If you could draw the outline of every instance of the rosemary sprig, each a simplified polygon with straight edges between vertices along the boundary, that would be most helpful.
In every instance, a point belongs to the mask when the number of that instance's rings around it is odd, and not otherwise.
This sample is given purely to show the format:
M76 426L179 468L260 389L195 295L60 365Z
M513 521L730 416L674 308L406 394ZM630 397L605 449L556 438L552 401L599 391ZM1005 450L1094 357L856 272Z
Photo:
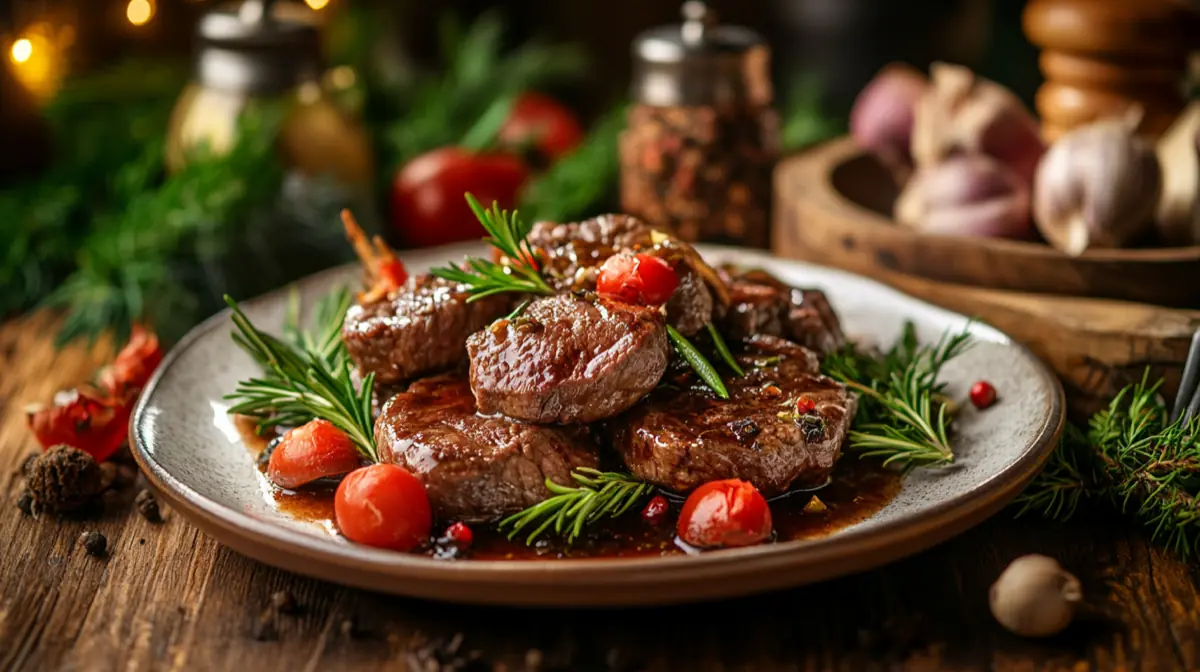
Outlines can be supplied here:
M672 326L667 325L667 332L670 340L675 349L691 367L702 380L722 399L729 399L729 394L718 372L702 353L685 337Z
M1184 557L1195 556L1200 550L1200 418L1170 422L1166 403L1159 394L1161 381L1150 383L1147 370L1141 381L1122 389L1107 408L1091 417L1086 432L1069 425L1062 441L1045 469L1015 501L1018 516L1033 513L1062 521L1072 517L1084 499L1105 503L1141 522L1151 533L1152 539Z
M451 266L433 268L430 272L437 277L466 285L470 294L469 302L500 293L515 292L545 295L553 295L554 291L544 280L534 264L534 253L526 238L532 226L521 221L517 212L502 210L495 202L490 210L483 208L469 192L466 198L472 210L488 234L484 240L500 251L511 261L506 265L475 257L467 257L465 269Z
M531 544L541 535L552 527L554 532L565 537L568 543L574 542L586 526L605 518L616 518L626 512L652 491L651 485L628 474L601 471L590 468L578 468L571 473L572 478L579 483L578 487L562 486L548 479L544 482L553 495L541 502L501 521L499 525L500 529L511 528L507 538L512 539L531 526L535 526L525 539L526 544Z
M948 434L952 414L939 375L945 363L962 353L971 344L967 329L956 335L945 334L934 347L920 346L912 323L907 323L902 336L891 350L879 356L865 352L852 344L826 357L822 364L823 371L861 394L855 427L849 434L851 448L861 452L861 456L882 458L885 465L895 465L905 470L920 466L935 466L953 463L954 457Z
M338 308L346 302L340 296L329 300L323 312L325 320L314 336L302 337L303 346L298 346L260 331L253 325L233 299L226 295L225 300L233 312L232 319L237 330L232 339L264 368L263 376L240 382L234 392L224 398L237 402L227 412L251 416L260 419L260 428L298 425L315 418L327 420L346 433L365 457L373 462L377 461L371 408L374 374L367 374L358 390L351 376L351 365L341 342L330 338L333 322L342 323ZM295 335L294 326L287 331Z
M723 338L713 324L710 322L705 325L716 350L726 364L740 377L745 375L744 371L737 362Z

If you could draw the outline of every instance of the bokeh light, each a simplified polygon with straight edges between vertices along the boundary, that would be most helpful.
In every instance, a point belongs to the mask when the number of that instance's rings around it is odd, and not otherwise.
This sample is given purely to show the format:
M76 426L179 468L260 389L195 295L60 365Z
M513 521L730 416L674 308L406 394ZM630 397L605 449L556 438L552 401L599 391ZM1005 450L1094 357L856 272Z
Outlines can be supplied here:
M313 10L321 10L329 4L330 0L305 0L306 4Z
M130 0L126 9L126 16L129 22L135 26L140 26L149 22L153 16L154 12L154 7L150 0Z
M33 46L31 41L26 38L21 38L14 42L11 49L11 56L13 61L19 64L27 62L33 54Z

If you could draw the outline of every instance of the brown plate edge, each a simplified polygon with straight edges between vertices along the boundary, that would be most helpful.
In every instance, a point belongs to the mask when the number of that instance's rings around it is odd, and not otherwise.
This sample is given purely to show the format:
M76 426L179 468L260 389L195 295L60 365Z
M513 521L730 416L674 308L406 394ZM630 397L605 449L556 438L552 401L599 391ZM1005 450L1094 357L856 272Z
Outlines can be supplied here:
M1065 421L1065 397L1060 383L1025 345L1009 342L1038 364L1039 375L1051 391L1050 407L1036 438L1013 463L968 492L939 503L922 516L875 530L854 530L819 539L709 552L696 556L673 556L657 558L450 562L351 545L341 547L327 539L270 523L211 501L171 475L147 451L139 428L155 389L180 354L206 333L229 323L229 309L212 316L189 332L166 356L139 399L129 423L134 458L152 486L185 517L211 537L250 558L302 575L369 590L457 603L547 607L602 607L675 604L741 596L803 585L871 569L920 552L961 533L1002 509L1036 475L1056 446ZM305 283L346 271L340 267L306 278ZM265 301L290 290L286 287L243 303Z

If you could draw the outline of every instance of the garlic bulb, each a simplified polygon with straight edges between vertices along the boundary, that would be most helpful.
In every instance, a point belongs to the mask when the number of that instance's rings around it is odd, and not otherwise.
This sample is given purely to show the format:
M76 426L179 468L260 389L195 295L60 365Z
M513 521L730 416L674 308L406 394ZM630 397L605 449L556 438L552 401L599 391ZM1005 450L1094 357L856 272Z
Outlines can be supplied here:
M1043 637L1058 633L1069 624L1082 597L1081 587L1078 579L1063 569L1055 559L1042 555L1027 555L1016 559L1004 570L989 590L989 604L992 614L1000 624L1013 633L1024 636Z
M884 67L856 97L850 115L850 134L859 146L873 154L900 178L906 178L911 165L910 149L915 105L929 85L928 79L916 69L902 63L895 63Z
M1162 173L1162 191L1157 208L1156 221L1160 236L1165 243L1176 245L1190 245L1200 242L1200 154L1197 143L1200 138L1200 103L1192 103L1160 139L1156 147L1156 151Z
M1029 215L1029 189L1015 173L994 159L983 155L955 155L935 165L920 167L905 187L896 203L894 214L896 220L902 224L931 234L1019 238L1029 238L1032 232Z
M1037 121L1017 96L1001 85L977 76L967 67L935 62L931 67L931 83L915 107L911 149L914 161L918 167L936 163L955 153L981 153L993 157L1010 168L1026 184L1031 184L1039 161L1045 150Z
M1161 171L1153 147L1134 133L1141 114L1134 110L1123 118L1103 120L1074 129L1059 139L1045 155L1037 171L1033 195L1033 215L1039 230L1052 245L1070 255L1078 255L1090 248L1119 248L1128 245L1150 229L1161 186Z

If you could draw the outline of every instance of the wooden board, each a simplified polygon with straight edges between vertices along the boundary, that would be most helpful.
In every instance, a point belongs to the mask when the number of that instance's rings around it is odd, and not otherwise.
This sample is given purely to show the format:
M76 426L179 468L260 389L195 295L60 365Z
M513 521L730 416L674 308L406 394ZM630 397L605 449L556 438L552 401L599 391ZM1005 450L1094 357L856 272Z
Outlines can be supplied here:
M774 183L773 248L782 255L806 259L867 274L883 270L950 283L1034 293L1107 298L1186 308L1200 308L1200 246L1156 249L1095 250L1074 259L1042 243L994 239L927 235L894 224L889 217L897 190L888 173L875 160L861 152L849 138L842 138L782 161L776 169Z
M773 251L781 256L844 268L882 281L929 302L987 321L1026 345L1053 368L1063 382L1073 415L1078 417L1102 406L1123 386L1140 378L1148 368L1154 377L1164 377L1166 393L1172 400L1193 334L1200 326L1200 312L1105 298L1086 298L978 286L990 277L1001 287L1038 284L1018 276L1056 265L1038 261L1031 266L1025 263L1044 252L1014 255L974 239L920 237L843 198L817 166L861 160L860 153L844 141L817 149L815 158L802 155L783 162L777 170ZM1050 271L1039 283L1063 282L1067 288L1084 289L1091 274L1103 274L1094 264L1086 273L1063 269ZM867 172L857 178L879 184L886 176ZM1200 290L1200 283L1192 279L1186 292ZM1114 267L1109 272L1119 279L1123 270ZM1183 300L1185 291L1179 290L1174 298ZM865 193L871 187L861 186L855 188Z
M86 378L103 354L73 347L57 353L47 341L56 324L43 316L0 325L0 522L0 669L17 671L90 670L504 670L508 672L718 670L859 671L1183 670L1200 668L1200 576L1193 567L1153 547L1136 531L1103 511L1069 525L1012 518L1004 513L958 539L883 569L803 589L714 604L661 609L537 611L444 605L380 595L296 576L253 562L215 543L168 510L164 524L152 525L133 512L129 501L137 487L125 490L97 521L30 519L17 512L18 464L36 447L24 427L22 406ZM987 613L987 588L1009 560L1030 551L1054 555L1081 578L1088 605L1078 622L1062 635L1044 641L1024 640L1004 632ZM301 611L277 619L274 633L256 637L270 595L285 588L295 596ZM85 529L106 533L112 551L105 560L86 556L77 539ZM454 666L452 660L473 658L474 664ZM447 653L457 638L458 655Z

